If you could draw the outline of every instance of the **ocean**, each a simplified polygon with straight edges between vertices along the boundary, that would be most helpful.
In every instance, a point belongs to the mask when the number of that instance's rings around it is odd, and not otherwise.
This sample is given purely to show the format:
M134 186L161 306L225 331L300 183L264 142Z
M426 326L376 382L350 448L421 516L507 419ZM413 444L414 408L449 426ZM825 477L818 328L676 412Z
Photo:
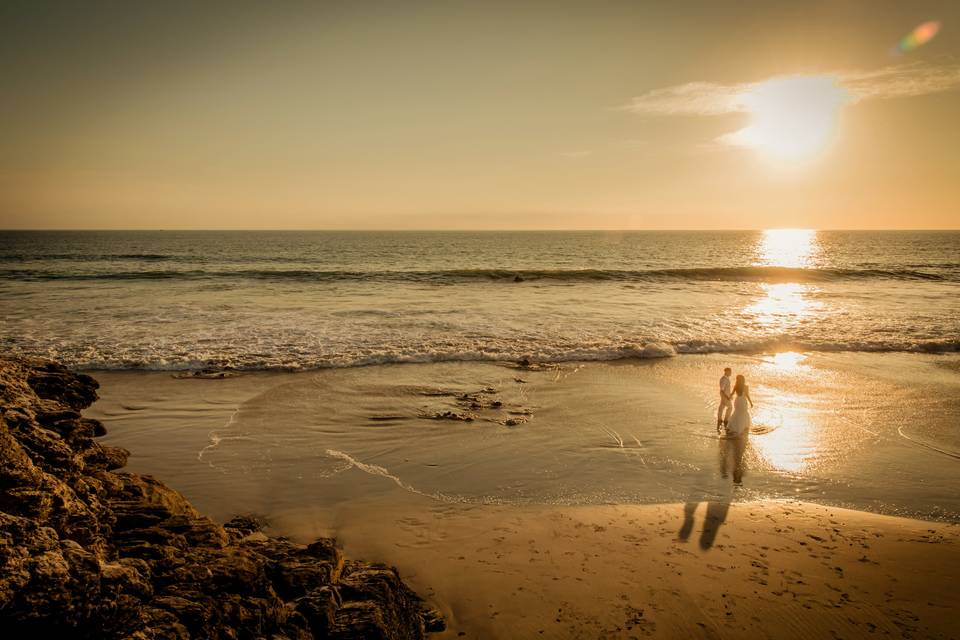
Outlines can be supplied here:
M922 518L960 522L960 451L960 232L824 232L780 230L753 232L4 232L0 260L0 339L5 353L51 356L97 377L102 398L86 413L107 425L106 442L131 449L130 469L167 479L205 511L221 519L251 509L279 522L321 509L316 522L334 522L348 505L413 503L410 510L498 506L682 503L793 499ZM742 449L716 435L717 382L725 365L746 376L755 402L753 431Z
M81 369L179 370L184 369L301 370L392 363L455 361L530 361L553 362L667 357L688 353L833 352L956 352L960 345L960 232L715 231L711 232L134 232L0 231L0 339L5 352L53 357Z

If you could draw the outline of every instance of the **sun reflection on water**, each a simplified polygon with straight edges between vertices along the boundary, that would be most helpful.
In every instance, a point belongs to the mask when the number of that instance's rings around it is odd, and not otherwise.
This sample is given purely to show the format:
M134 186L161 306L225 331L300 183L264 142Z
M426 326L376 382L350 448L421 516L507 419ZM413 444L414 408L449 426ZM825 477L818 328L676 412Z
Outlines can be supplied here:
M814 413L803 395L780 391L773 398L767 398L757 412L755 421L763 435L753 439L753 445L759 456L775 469L790 473L800 473L816 460L819 436ZM767 334L777 333L785 334L821 309L822 303L809 296L817 290L815 286L800 282L764 282L759 285L761 294L743 310L757 327ZM770 229L764 231L757 244L755 266L793 268L814 268L820 253L820 247L815 229ZM777 373L795 374L804 368L805 355L790 350L764 358L764 366L773 368Z
M798 268L807 268L812 266L820 250L816 231L811 229L766 229L763 233L757 248L758 256L754 266L772 266Z
M804 366L803 362L808 357L804 354L791 351L777 353L764 358L765 364L783 372L792 372L797 370Z
M813 285L796 282L782 282L776 283L764 282L759 284L761 296L743 309L753 323L766 331L784 331L813 314L821 305L810 298L809 294L817 291ZM810 268L815 264L820 252L816 231L807 229L769 229L764 231L757 244L754 266L797 268Z
M763 411L758 411L757 422L771 429L759 437L752 437L751 441L759 456L776 469L793 473L801 472L816 459L818 446L818 430L814 424L814 414L810 408L802 406L802 398L789 396L784 394L769 401L777 408L776 415L765 415Z
M753 321L766 329L777 328L783 329L786 325L805 317L819 305L805 295L814 291L812 286L795 283L761 283L760 288L763 295L745 308L745 312L750 315Z

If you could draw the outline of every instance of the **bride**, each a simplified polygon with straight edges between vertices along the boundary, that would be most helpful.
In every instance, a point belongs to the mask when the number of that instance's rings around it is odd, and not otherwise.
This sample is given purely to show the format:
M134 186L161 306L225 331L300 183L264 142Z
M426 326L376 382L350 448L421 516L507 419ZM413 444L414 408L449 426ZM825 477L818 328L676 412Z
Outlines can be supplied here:
M746 384L744 375L737 375L733 391L735 398L733 412L726 427L727 436L737 437L748 433L752 424L752 420L749 409L753 407L753 403L749 393L749 386Z

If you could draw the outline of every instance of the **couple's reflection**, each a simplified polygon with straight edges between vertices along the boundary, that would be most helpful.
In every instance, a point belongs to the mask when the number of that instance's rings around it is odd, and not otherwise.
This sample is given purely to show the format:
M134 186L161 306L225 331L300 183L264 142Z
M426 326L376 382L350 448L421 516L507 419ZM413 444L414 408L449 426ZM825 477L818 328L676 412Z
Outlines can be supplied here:
M728 478L732 469L732 475L733 483L737 485L742 484L742 480L744 469L744 455L747 447L748 437L747 433L737 437L722 437L719 441L720 473L723 479Z
M708 504L699 541L700 549L707 550L713 546L721 525L726 521L730 505L729 495L723 499L716 499L715 495L703 500L689 499L684 506L684 521L678 533L679 541L687 541L692 533L695 522L695 513L700 503L704 501ZM741 485L744 471L744 458L747 445L748 435L733 438L720 438L718 446L721 478L726 479L732 474L734 485ZM731 490L727 488L721 491L727 493Z

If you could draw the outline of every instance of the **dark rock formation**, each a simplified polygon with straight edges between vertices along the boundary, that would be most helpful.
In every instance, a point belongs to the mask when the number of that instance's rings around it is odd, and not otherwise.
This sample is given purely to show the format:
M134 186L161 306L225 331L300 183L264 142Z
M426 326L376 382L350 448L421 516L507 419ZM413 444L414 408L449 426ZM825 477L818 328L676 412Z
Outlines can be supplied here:
M80 412L96 400L97 381L50 362L31 359L0 360L0 629L4 638L176 638L282 639L335 638L415 639L444 626L438 615L402 582L394 568L345 560L333 539L321 539L307 546L265 535L258 520L241 516L222 526L199 514L182 495L150 476L115 472L126 464L128 451L98 444L94 438L106 433L99 422L81 417Z

